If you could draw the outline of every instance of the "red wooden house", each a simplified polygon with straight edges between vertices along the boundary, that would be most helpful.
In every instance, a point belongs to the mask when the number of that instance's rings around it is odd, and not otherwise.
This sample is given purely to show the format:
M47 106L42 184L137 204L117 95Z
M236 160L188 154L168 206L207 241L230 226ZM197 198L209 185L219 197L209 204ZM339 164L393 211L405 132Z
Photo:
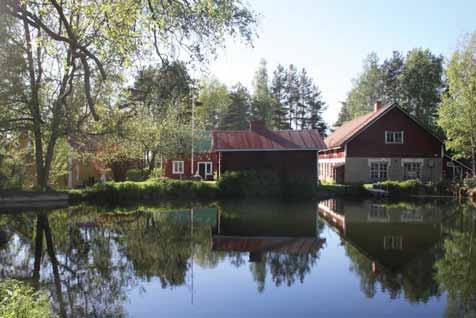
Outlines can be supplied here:
M194 143L194 152L175 157L175 158L164 160L163 165L163 175L169 178L176 179L188 179L199 176L203 180L213 180L216 173L218 161L217 158L217 154L211 151L211 136L209 132L201 132L200 135L199 140Z
M393 180L416 179L427 181L438 182L443 178L444 143L429 130L404 110L396 103L383 106L379 102L375 104L374 111L345 123L334 131L325 141L327 149L320 152L320 163L319 172L320 180L329 180L339 183L365 183L389 179Z
M217 153L218 165L218 175L227 171L240 171L247 170L272 172L281 177L295 177L306 178L317 182L318 151L326 148L318 130L268 130L262 121L255 121L250 123L250 129L239 131L212 131L212 151Z

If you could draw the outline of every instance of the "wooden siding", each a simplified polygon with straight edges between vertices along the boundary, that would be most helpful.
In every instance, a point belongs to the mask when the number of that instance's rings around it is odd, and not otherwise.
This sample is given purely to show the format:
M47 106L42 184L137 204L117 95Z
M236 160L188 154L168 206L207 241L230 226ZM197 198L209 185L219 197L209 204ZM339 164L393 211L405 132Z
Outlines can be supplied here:
M188 179L192 177L191 168L191 156L189 155L187 156L177 157L177 158L166 160L164 162L164 169L163 173L166 177L174 179ZM212 178L214 174L218 169L218 162L217 157L218 159L217 153L210 152L208 153L198 153L194 155L194 171L195 173L198 167L198 162L212 162ZM184 161L184 174L173 174L173 161Z
M347 147L347 157L388 157L411 158L415 157L422 158L441 158L442 152L442 146L441 142L402 112L398 108L394 108L361 133L348 142ZM385 144L385 131L404 131L404 140L403 144Z
M345 150L342 148L337 148L335 149L323 150L319 152L319 158L322 159L342 158L346 157L345 156Z
M272 171L280 176L295 177L303 177L309 179L317 179L317 151L258 151L254 152L221 152L221 172L232 171L252 170L257 171Z

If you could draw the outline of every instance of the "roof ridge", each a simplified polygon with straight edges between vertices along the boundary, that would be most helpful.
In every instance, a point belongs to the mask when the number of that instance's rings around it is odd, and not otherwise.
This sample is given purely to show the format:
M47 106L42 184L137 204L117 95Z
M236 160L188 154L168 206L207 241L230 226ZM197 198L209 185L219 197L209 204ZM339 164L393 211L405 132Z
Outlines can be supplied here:
M340 126L330 135L325 139L326 146L330 148L338 147L345 143L347 140L349 138L363 129L367 125L380 116L385 113L393 107L398 106L398 103L388 103L376 111L369 112L344 123ZM329 140L333 138L331 137L340 131L344 131L343 135L335 142L329 145ZM355 127L352 127L352 124L355 124ZM349 130L347 133L346 130L347 127Z

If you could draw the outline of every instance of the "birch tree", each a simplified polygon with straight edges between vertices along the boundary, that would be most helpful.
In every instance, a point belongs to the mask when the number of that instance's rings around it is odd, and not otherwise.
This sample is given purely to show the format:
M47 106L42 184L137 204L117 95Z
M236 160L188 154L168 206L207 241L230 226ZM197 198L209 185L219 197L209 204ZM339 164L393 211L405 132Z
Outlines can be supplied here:
M448 91L443 95L438 112L438 123L444 131L447 137L446 147L454 152L456 158L471 158L472 164L473 176L476 176L476 33L472 33L467 39L463 46L453 54L447 69L448 87Z

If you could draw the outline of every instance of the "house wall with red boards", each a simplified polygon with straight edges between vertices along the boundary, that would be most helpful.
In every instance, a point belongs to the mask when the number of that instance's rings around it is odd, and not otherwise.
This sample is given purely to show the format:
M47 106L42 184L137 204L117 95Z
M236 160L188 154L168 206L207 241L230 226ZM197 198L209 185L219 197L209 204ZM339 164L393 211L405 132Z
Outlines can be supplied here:
M216 172L218 169L218 157L217 153L211 152L207 152L203 153L198 153L194 154L193 170L191 169L192 163L191 155L185 156L180 156L172 159L164 160L163 165L163 175L168 178L177 179L189 179L198 174L205 180L213 180Z

